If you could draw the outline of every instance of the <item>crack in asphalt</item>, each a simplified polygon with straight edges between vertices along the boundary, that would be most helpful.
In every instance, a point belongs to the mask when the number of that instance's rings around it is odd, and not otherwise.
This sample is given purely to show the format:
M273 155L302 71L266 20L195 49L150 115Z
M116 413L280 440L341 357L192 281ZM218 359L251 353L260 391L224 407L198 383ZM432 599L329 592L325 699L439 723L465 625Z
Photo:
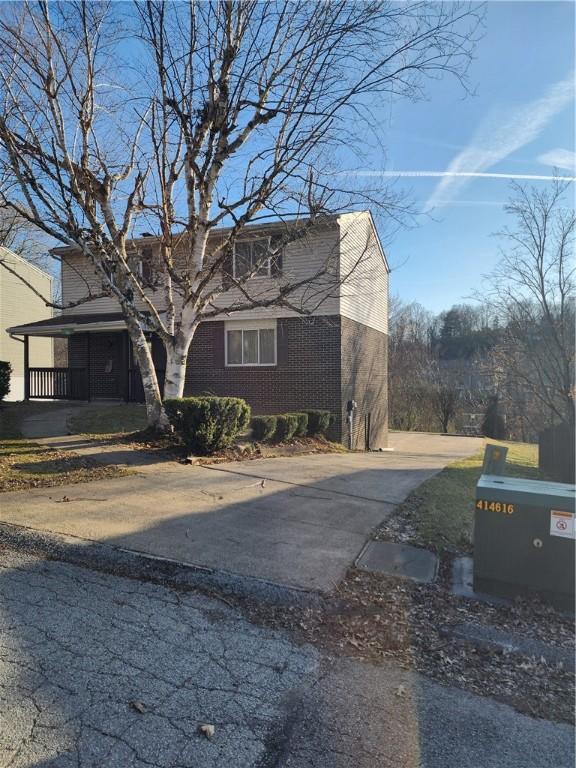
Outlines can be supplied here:
M573 768L572 730L566 725L536 721L495 702L442 686L390 665L376 666L321 654L315 647L296 645L286 633L250 624L235 608L200 592L174 588L149 580L138 580L87 568L92 563L89 547L82 551L85 567L0 548L0 768L377 768L545 768ZM215 725L215 736L209 740L198 731L202 722ZM400 698L395 692L400 687L410 693ZM143 714L130 705L142 701Z
M0 718L0 767L5 768L76 765L85 768L144 766L152 768L237 765L257 765L267 750L270 732L281 728L286 716L283 702L287 691L303 686L318 664L315 650L295 648L282 634L254 627L228 607L215 610L211 600L200 595L175 593L158 585L128 582L121 578L85 571L75 566L4 552L0 573L0 698L5 717ZM212 741L197 732L202 722L214 723L217 731ZM144 701L147 711L141 715L129 707L132 700Z

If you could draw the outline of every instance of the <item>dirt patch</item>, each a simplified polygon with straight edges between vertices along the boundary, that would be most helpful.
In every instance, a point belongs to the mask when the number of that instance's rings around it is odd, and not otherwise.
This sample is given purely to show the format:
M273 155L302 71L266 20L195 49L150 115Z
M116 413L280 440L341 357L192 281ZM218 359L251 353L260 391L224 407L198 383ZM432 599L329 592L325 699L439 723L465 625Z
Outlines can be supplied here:
M235 461L244 461L265 458L273 458L324 453L342 453L347 451L343 446L320 437L303 437L292 439L283 443L241 443L207 457L194 457L195 463L208 464L214 464Z
M424 585L362 572L351 569L333 596L320 608L243 604L243 609L252 620L272 627L291 630L302 641L318 644L330 652L352 656L376 663L391 659L405 668L420 672L442 683L494 698L532 716L574 723L574 675L560 663L552 664L543 660L498 649L480 648L472 643L451 636L450 628L465 622L492 626L564 648L573 649L573 621L538 603L519 601L509 607L491 606L455 597L440 585Z
M232 446L208 456L187 456L183 446L175 442L172 436L160 436L146 431L125 435L106 435L106 445L118 444L131 450L147 452L164 459L168 458L182 463L197 464L214 464L238 461L248 461L263 458L272 458L324 453L343 453L347 450L341 444L331 442L322 437L307 437L295 438L282 443L259 443L247 441L239 441ZM96 441L103 440L103 435L89 435Z

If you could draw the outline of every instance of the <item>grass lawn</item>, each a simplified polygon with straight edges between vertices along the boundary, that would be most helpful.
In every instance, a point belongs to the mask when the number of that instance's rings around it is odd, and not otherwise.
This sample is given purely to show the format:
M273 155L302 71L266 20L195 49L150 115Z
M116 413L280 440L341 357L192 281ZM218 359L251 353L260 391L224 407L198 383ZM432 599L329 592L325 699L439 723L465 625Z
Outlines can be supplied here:
M73 483L78 483L126 475L130 472L122 467L101 465L88 457L81 457L69 451L61 451L48 448L26 440L0 440L0 492L24 490L36 487L47 487Z
M484 451L452 463L438 474L426 481L408 497L393 516L383 524L376 534L376 538L392 538L416 544L440 552L470 552L472 547L472 532L476 484L481 474ZM513 443L498 443L508 447L505 475L536 479L545 479L538 467L538 446L533 444Z
M61 403L55 402L17 402L13 403L0 403L0 439L14 439L22 437L21 426L22 421L26 417L48 412L52 410L59 410L63 407Z
M70 451L54 450L22 438L21 427L22 419L37 414L63 408L61 403L10 403L0 405L0 493L10 491L83 482L111 477L126 475L129 471L122 467L100 465L92 459L79 456Z
M128 403L120 405L109 406L95 405L87 405L77 409L72 415L68 422L69 431L73 434L104 435L137 432L146 428L146 411L145 406L141 404Z

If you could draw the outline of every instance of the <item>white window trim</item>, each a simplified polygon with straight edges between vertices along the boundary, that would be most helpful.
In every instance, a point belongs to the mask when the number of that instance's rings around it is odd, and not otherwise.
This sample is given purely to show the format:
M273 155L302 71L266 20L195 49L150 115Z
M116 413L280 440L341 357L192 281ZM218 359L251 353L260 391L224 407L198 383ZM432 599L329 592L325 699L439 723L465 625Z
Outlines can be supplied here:
M267 274L259 274L251 275L248 279L252 280L255 279L268 279L272 276L271 265L271 254L267 259ZM271 238L269 237L259 237L251 240L247 239L238 241L238 243L250 242L267 241L267 248L270 255L270 246ZM244 276L236 274L236 240L233 245L233 277L236 279L240 279Z
M244 321L226 321L224 329L225 339L225 367L232 367L236 368L247 367L264 367L269 368L277 366L277 323L273 320L262 321L254 320L246 320ZM270 363L228 363L228 331L239 331L262 330L274 330L274 362Z

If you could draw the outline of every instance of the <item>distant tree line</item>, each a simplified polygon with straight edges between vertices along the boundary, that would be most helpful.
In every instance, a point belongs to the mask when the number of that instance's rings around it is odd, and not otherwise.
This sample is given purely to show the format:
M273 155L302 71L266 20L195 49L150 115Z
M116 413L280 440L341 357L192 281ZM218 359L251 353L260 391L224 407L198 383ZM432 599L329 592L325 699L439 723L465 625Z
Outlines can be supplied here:
M394 299L391 304L389 373L390 421L392 428L408 430L474 432L496 438L534 440L542 429L554 423L574 422L575 272L573 254L575 220L574 211L566 202L567 183L557 180L548 188L538 190L515 185L506 210L510 217L510 226L500 233L501 252L498 266L485 280L483 292L475 296L475 304L458 304L435 316L419 304Z

